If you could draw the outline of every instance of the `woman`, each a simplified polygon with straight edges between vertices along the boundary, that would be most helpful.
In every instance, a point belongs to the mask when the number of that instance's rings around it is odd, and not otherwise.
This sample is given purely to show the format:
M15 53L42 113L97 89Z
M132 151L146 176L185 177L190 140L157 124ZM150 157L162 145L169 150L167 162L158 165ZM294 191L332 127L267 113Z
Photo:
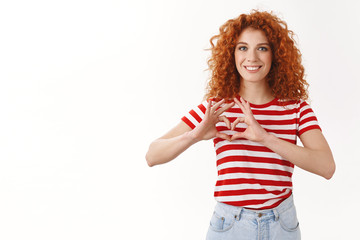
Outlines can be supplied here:
M271 13L254 11L249 14L243 14L226 22L220 29L220 33L210 39L212 55L208 63L212 74L204 102L190 111L179 124L163 136L151 143L146 157L148 164L152 166L169 162L198 141L213 139L217 158L218 178L214 194L217 204L208 230L207 239L300 239L300 232L292 195L292 176L294 165L330 180L335 170L335 163L330 149L322 133L312 109L305 101L308 97L306 89L308 84L304 78L304 69L301 63L301 55L293 40L293 32L287 29L287 24ZM296 145L297 136L301 140L303 147Z

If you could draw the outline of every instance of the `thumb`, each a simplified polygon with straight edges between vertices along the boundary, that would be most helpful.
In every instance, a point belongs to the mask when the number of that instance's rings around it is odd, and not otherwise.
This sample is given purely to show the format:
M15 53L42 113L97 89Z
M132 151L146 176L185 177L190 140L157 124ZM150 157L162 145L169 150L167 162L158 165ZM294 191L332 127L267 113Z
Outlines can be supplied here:
M228 135L224 133L221 133L217 132L216 137L221 138L226 140L231 141L231 137Z
M231 137L231 141L241 138L244 138L244 133L242 132L238 132L236 133Z
M243 123L245 120L245 118L243 117L239 117L233 122L232 127L231 131L232 130L234 130L235 129L237 124L239 123Z

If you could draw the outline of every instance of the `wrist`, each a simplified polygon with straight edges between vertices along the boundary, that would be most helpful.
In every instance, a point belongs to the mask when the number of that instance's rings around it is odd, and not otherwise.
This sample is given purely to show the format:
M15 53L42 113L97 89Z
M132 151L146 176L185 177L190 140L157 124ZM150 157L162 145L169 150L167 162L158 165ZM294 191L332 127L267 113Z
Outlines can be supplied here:
M184 134L184 137L192 144L193 144L202 140L203 139L200 139L198 135L197 135L195 130L194 132L194 129L190 131L189 131Z
M266 135L265 133L264 136L262 140L261 139L260 143L265 146L269 145L269 143L271 143L274 139L275 138L277 137L273 135L267 132L266 131Z

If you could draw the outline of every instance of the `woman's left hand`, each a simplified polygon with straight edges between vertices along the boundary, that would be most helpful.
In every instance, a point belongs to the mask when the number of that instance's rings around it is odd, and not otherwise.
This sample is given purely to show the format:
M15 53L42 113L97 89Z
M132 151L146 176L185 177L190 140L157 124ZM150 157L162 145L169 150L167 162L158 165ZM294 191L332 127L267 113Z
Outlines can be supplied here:
M246 102L242 97L240 98L241 102L236 98L234 98L235 103L239 106L242 111L244 115L244 117L240 117L235 120L232 125L232 130L235 130L236 125L239 123L243 123L247 124L247 129L243 132L238 132L234 134L231 138L231 142L232 141L239 138L245 138L252 141L257 142L262 142L266 137L269 133L258 123L254 117L250 107L250 103Z

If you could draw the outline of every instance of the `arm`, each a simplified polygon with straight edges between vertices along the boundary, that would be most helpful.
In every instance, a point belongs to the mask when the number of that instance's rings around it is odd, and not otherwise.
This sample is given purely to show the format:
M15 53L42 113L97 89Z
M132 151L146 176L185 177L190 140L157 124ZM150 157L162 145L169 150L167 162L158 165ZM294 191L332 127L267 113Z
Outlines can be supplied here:
M267 133L263 140L261 142L262 144L278 154L291 162L295 165L305 170L321 176L329 180L333 175L335 171L335 163L329 146L325 138L322 133L319 129L314 129L306 132L301 135L300 139L304 147L301 147L283 140L282 140L271 134Z
M249 127L243 132L234 134L231 140L243 137L262 144L289 161L295 165L305 170L321 176L327 179L331 178L335 171L335 163L329 146L321 131L317 129L310 130L302 134L300 137L304 147L301 147L278 138L275 136L267 132L261 126L255 119L252 114L249 103L247 103L242 98L240 103L237 99L234 99L242 110L245 116L244 118L238 118L234 123L233 128L235 128L236 124L240 122L245 122Z
M223 100L211 106L212 102L209 101L204 118L198 126L193 129L183 122L181 122L171 130L163 136L157 139L150 144L149 149L146 155L146 159L149 166L152 166L165 163L171 161L195 143L202 140L207 140L215 137L219 137L225 139L230 140L230 136L226 135L227 134L217 132L215 124L220 121L224 121L230 130L230 121L224 116L219 116L225 111L235 104L228 104L217 110L217 108L225 101Z
M167 133L163 136L157 139L150 144L149 149L146 155L147 162L150 167L156 165L165 163L170 161L175 158L184 151L192 145L197 142L194 138L190 132L192 130L188 125L183 122L181 122Z

